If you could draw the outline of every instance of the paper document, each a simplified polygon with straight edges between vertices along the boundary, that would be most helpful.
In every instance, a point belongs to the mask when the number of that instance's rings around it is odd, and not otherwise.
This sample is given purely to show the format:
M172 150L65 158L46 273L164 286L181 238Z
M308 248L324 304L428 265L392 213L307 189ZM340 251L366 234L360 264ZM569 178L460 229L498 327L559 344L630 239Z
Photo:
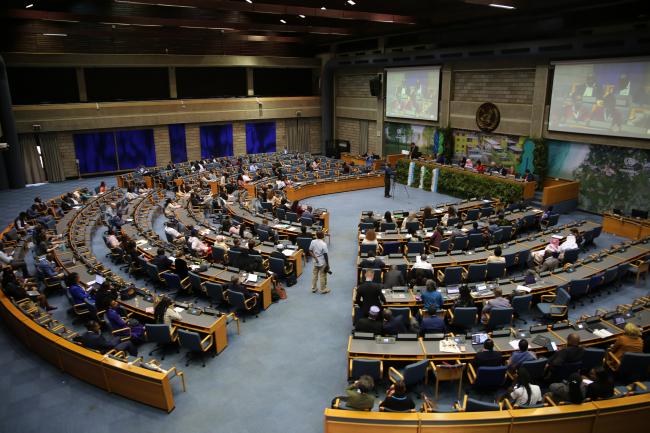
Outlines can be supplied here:
M514 349L517 350L519 349L519 341L521 340L513 340L509 341L509 345Z
M529 293L531 292L531 288L527 287L528 286L517 285L516 289L514 290L518 291L521 291Z
M95 282L100 285L105 281L105 278L103 276L99 275L97 275L95 279Z
M246 281L249 282L257 282L258 278L259 277L255 274L248 274Z
M446 353L460 353L461 351L457 343L452 340L441 340L440 343L440 351Z
M282 253L286 256L289 257L293 254L293 250L284 249Z
M613 334L605 329L598 329L593 331L593 334L601 338L605 338L613 335Z
M184 311L185 310L181 307L174 307L174 310L178 313L180 313Z

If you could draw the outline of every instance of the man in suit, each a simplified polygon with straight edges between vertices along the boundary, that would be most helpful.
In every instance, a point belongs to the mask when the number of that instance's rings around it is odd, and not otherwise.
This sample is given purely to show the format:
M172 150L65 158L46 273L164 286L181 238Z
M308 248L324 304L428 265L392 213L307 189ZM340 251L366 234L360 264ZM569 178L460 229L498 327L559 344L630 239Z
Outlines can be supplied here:
M482 315L481 320L484 325L488 322L488 315L491 310L495 308L511 308L510 301L502 296L502 291L498 286L494 290L494 294L495 298L488 300L485 304L482 310Z
M372 306L380 306L387 301L386 300L382 292L382 285L378 283L373 282L374 278L374 270L368 268L365 272L365 281L358 286L356 293L355 303L359 305L363 316L366 316Z
M434 307L424 310L422 319L420 325L420 333L423 335L427 333L445 333L446 331L445 321L436 314L436 310Z
M137 356L137 350L134 344L130 341L124 341L123 343L119 337L114 336L109 339L107 339L102 335L100 326L98 322L93 320L91 320L85 324L87 331L83 334L75 339L85 347L98 351L103 354L113 349L120 351L125 351L133 356Z
M383 331L382 321L380 319L380 313L381 311L379 307L374 305L369 309L368 316L364 316L358 319L355 328L355 332L364 332L371 333L377 335L381 335Z
M385 198L390 198L391 179L394 175L393 171L387 163L384 167L384 187L385 189L384 194Z
M407 328L402 316L397 317L393 317L392 311L386 308L383 312L383 331L384 335L395 335L407 332Z
M472 363L476 370L480 367L490 367L499 366L503 364L502 356L501 352L494 350L494 343L492 339L487 339L483 345L483 350L477 353Z
M576 333L572 333L567 336L567 346L563 349L554 353L549 359L547 367L546 377L550 379L556 373L563 368L566 364L570 364L582 361L584 353L584 348L580 346L580 336Z
M398 287L405 286L406 282L402 271L398 270L397 265L391 265L390 269L384 276L384 288L390 289L397 286Z
M368 257L363 259L360 264L361 269L376 269L381 270L385 266L384 262L380 259L376 257L376 252L372 250L368 252Z
M151 260L151 264L156 265L159 273L166 271L170 269L173 263L165 254L164 248L158 248L156 256Z

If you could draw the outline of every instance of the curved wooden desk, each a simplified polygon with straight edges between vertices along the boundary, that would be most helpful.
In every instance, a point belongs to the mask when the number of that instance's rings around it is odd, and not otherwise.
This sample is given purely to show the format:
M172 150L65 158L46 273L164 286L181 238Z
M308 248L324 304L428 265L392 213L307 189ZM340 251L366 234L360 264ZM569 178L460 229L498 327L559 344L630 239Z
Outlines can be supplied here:
M370 173L356 176L344 177L340 179L327 179L311 182L303 183L294 187L287 187L285 190L288 200L301 200L310 197L364 189L382 187L384 186L384 178L383 174L375 173Z
M605 212L603 215L603 231L624 237L634 239L639 239L650 236L650 219L640 219L617 215L611 212Z

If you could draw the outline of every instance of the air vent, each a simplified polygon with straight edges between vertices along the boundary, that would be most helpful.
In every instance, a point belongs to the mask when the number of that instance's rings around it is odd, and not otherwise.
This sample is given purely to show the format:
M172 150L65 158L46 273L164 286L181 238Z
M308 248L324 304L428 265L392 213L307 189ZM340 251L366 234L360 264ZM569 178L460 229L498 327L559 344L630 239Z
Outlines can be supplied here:
M358 60L354 62L356 63L354 64L369 64L369 60Z
M545 46L543 46L539 48L539 52L546 52L559 51L572 50L573 46L569 44L564 44L566 45Z
M339 64L342 65L350 65L353 63L350 61L340 61Z
M494 51L490 50L485 50L487 51L479 51L471 52L470 51L469 56L473 57L480 56L485 56L494 55Z
M530 49L527 47L523 47L525 48L515 48L505 49L501 50L501 53L504 54L515 54L526 53L530 52Z
M412 59L409 57L397 57L399 58L394 58L395 63L396 62L400 62L409 61Z
M441 58L459 58L463 56L463 53L461 52L454 52L450 53L445 53L440 55Z
M375 59L374 58L373 63L387 63L388 61L389 60L385 58L381 58L379 59Z
M435 59L436 57L436 56L432 54L428 54L430 55L423 55L417 56L414 58L418 60L422 60Z
M583 44L583 48L587 48L591 49L596 48L609 48L613 47L624 46L624 41L622 40L612 40L608 41L600 41L596 42L586 43Z

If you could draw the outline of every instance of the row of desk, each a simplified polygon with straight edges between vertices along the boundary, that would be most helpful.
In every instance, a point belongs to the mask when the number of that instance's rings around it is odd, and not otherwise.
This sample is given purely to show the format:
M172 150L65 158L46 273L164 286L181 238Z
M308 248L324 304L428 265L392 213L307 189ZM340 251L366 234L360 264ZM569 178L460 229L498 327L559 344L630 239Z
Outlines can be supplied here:
M603 215L603 231L627 238L635 239L639 239L650 236L650 219L643 219L617 215L612 212L605 212Z

